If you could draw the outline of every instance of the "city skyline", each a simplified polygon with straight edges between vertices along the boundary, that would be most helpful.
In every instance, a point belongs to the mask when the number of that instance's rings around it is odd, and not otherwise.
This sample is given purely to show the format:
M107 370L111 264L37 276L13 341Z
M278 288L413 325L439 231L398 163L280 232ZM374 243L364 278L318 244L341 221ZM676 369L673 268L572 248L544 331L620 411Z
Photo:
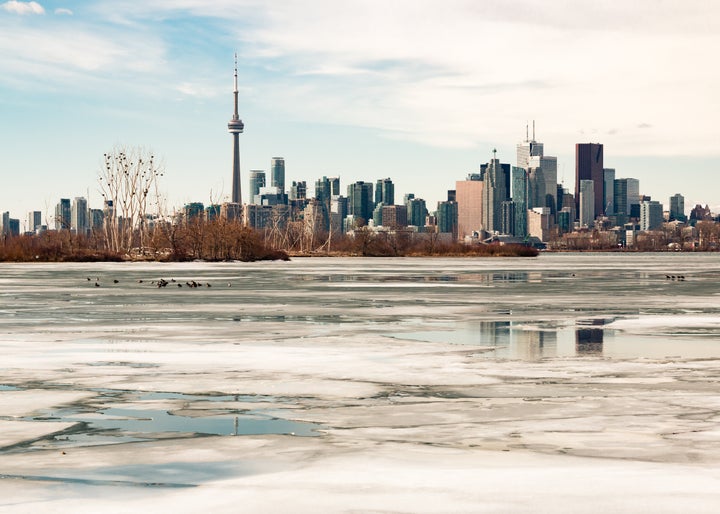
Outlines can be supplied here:
M548 153L558 157L557 181L574 190L574 144L594 141L605 145L605 166L616 169L617 177L638 177L643 193L666 205L674 193L684 194L687 208L699 202L717 210L720 198L708 196L718 182L714 175L717 106L711 88L719 71L702 64L705 51L718 45L716 6L666 3L661 7L577 4L569 14L558 1L545 3L541 12L532 2L493 3L453 2L441 10L422 2L398 2L389 11L376 2L277 2L272 10L255 2L152 2L144 3L49 2L0 2L0 105L3 115L0 166L7 183L0 191L0 208L23 220L29 211L50 212L60 197L87 196L89 205L98 207L100 195L93 190L103 154L117 144L148 147L165 160L167 175L163 186L171 206L218 197L230 200L232 163L227 138L229 68L235 49L239 55L241 117L249 123L241 144L242 187L246 203L248 170L269 170L271 156L284 155L288 182L340 175L344 184L391 176L399 193L413 193L432 209L452 185L487 161L496 146L500 161L514 163L515 145L523 139L528 120L538 119L537 133ZM590 34L582 34L578 20L591 19ZM518 9L528 14L521 23L512 16ZM574 40L574 50L562 48Z

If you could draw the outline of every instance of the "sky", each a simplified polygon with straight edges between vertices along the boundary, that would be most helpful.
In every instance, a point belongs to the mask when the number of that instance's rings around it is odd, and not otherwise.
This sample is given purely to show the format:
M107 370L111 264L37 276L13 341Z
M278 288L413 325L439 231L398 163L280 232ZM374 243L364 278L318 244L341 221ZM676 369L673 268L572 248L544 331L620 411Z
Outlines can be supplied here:
M246 131L240 136L243 196L247 200L249 170L269 169L272 156L286 159L286 181L307 180L309 193L320 176L341 176L341 189L355 181L392 177L398 203L407 192L426 199L430 210L461 180L491 158L495 147L500 161L515 164L515 145L525 138L527 124L536 122L536 140L545 143L545 154L558 156L558 180L573 191L575 143L604 143L605 167L616 168L616 176L639 178L641 192L668 206L668 197L678 192L686 197L686 209L699 202L720 211L720 180L715 172L720 154L720 65L720 2L713 0L540 0L228 0L0 1L0 210L24 221L30 209L51 213L61 197L89 196L90 207L102 207L97 180L103 154L117 148L144 148L162 162L166 171L161 184L169 206L227 200L231 189L232 139L226 128L232 114L234 52L238 54L239 104Z

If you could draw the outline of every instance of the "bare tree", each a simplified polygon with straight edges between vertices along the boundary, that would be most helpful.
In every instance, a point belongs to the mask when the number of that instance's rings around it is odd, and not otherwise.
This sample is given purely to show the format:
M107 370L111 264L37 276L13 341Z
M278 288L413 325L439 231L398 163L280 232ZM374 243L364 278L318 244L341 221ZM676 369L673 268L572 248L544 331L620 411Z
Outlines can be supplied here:
M126 252L132 247L136 234L138 245L142 250L148 240L149 230L147 216L149 206L154 206L159 216L163 201L158 193L158 179L164 175L163 167L158 165L153 154L142 148L136 147L130 148L116 147L109 153L104 154L103 165L98 178L101 193L108 206L112 204L112 209L108 211L105 221L106 238L108 249L117 252Z

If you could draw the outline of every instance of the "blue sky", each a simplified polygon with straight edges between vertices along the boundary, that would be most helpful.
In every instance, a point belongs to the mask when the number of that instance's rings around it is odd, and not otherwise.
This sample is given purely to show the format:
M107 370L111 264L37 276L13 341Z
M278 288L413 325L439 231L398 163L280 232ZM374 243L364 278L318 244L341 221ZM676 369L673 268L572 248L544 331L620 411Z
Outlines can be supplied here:
M23 220L29 210L51 211L60 197L89 196L92 207L101 204L95 184L102 154L118 145L147 147L164 161L166 172L162 186L172 207L193 201L224 200L231 191L231 139L226 125L232 113L233 52L239 53L240 115L246 125L240 144L244 193L249 169L268 169L272 156L286 157L287 181L307 180L310 188L321 175L340 175L343 188L352 181L393 177L398 197L408 191L426 199L431 209L460 180L490 158L494 147L503 162L515 163L515 145L524 137L526 122L536 119L538 140L545 143L546 154L559 156L558 177L572 190L574 183L574 144L599 141L605 145L605 166L616 168L618 177L639 177L642 191L667 205L667 197L680 191L689 205L702 201L720 210L720 182L715 171L720 153L720 102L716 92L720 71L715 59L720 47L720 3L709 0L566 1L488 0L314 0L241 0L49 1L0 3L0 208Z

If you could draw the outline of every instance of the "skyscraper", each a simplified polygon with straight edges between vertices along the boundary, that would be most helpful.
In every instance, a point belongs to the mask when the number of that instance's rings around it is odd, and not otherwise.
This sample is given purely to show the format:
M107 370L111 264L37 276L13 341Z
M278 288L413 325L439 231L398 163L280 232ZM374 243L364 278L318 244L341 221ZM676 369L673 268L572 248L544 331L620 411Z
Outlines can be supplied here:
M462 181L456 181L456 187L455 191L457 219L457 228L458 238L462 238L482 229L482 213L483 191L484 183L481 178L481 174L469 174L466 180ZM438 213L440 209L440 204L438 204Z
M235 59L234 84L234 112L231 120L228 124L228 131L232 134L233 140L233 163L232 190L231 199L233 203L242 204L240 173L239 139L239 135L244 129L244 125L238 114L238 92L237 69L237 53Z
M78 234L85 234L89 228L88 211L87 200L83 197L75 197L71 210L71 228Z
M468 175L467 180L459 180L455 182L455 198L457 202L457 232L460 239L482 229L482 211L483 191L484 183L479 173L472 173Z
M613 181L614 187L613 199L614 213L617 219L617 224L622 225L626 223L629 215L628 194L628 179L620 178Z
M669 201L670 209L670 220L686 221L687 219L685 215L684 206L684 196L678 193L670 197Z
M576 162L575 189L576 207L579 217L580 213L580 189L582 180L593 180L594 200L594 204L593 208L594 216L600 215L604 213L603 197L603 186L604 182L603 165L603 145L595 143L580 143L576 145Z
M366 224L372 217L374 208L373 193L373 187L372 183L359 181L347 186L347 199L348 215L352 215L356 218L362 218Z
M56 205L55 212L55 230L61 230L70 229L71 223L71 204L70 199L61 198L60 202Z
M458 204L453 201L442 201L437 203L437 210L436 214L437 218L437 230L441 233L453 233L453 239L458 239L458 234L457 230L458 224Z
M640 230L644 231L657 229L661 227L663 222L663 206L657 201L649 201L643 201L640 205Z
M515 236L516 220L516 204L510 200L502 201L501 208L501 233Z
M266 186L266 176L264 170L250 170L249 187L249 196L248 203L252 204L257 202L256 198L260 193L260 189Z
M640 195L639 180L634 178L627 178L627 212L630 217L639 218L640 214L640 204L641 200Z
M331 177L328 179L330 183L330 192L332 196L339 196L340 194L340 178L338 177Z
M482 222L484 230L491 232L502 232L502 202L509 200L510 180L510 166L500 163L496 156L496 150L493 150L493 158L487 165L483 166L484 172L484 184L482 194Z
M533 122L532 140L526 130L526 139L517 145L517 167L525 169L528 173L527 208L531 209L535 207L550 207L553 214L556 210L557 202L557 157L544 156L544 144L535 141L535 123Z
M586 180L584 179L580 181L579 200L579 218L580 226L591 228L595 217L595 211L594 211L596 195L595 194L595 182L592 180Z
M394 205L394 184L390 178L383 179L378 179L376 184L375 199L375 204L383 203L383 205Z
M39 211L30 211L28 214L28 222L27 231L33 232L42 225L42 213Z
M425 200L420 198L409 198L406 204L408 216L408 224L419 228L420 229L424 228L426 222L427 210Z
M315 185L315 198L319 201L325 203L329 205L332 196L331 191L331 184L329 179L325 175L321 178L316 180Z
M614 182L616 174L614 168L603 168L603 198L604 212L607 217L615 214L614 201Z
M514 216L515 226L512 232L515 236L523 238L527 235L527 206L528 186L527 173L525 169L520 167L512 167L512 187L511 196L515 206L515 211Z
M271 183L271 187L276 187L279 189L279 193L285 193L285 161L283 157L273 157L271 160L271 169L270 173Z
M535 141L535 125L533 120L533 129L532 140L529 136L527 126L526 127L526 136L525 140L517 145L517 167L527 170L530 166L529 162L531 156L543 156L544 151L543 144Z

